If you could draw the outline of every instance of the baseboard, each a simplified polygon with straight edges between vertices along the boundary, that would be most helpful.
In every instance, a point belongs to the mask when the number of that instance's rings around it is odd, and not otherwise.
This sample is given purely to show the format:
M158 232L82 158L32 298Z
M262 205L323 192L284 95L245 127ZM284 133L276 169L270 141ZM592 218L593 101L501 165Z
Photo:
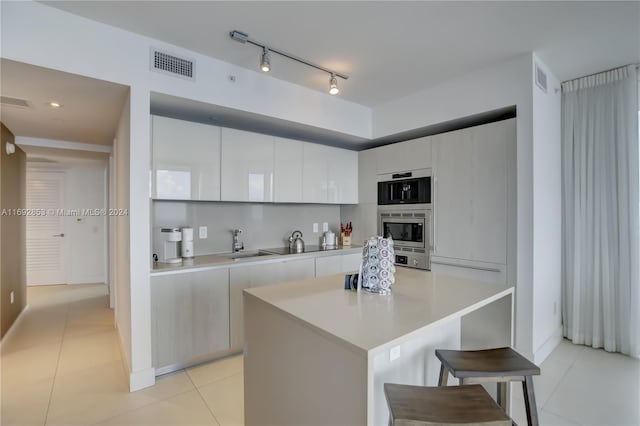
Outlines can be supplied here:
M555 348L559 345L563 338L563 328L560 324L550 337L534 353L534 364L540 365L551 353Z
M5 334L0 341L0 350L5 343L14 333L17 328L17 324L21 321L23 317L25 312L29 309L29 305L27 304L21 311L16 318Z
M115 327L117 331L120 352L124 368L129 381L130 392L133 392L155 385L155 368L151 367L143 370L133 371L132 373L127 354L124 352L124 345L122 341L122 336L116 320L115 322Z
M132 392L146 388L155 385L155 369L152 367L146 369L133 372L130 372L129 376L130 384L130 392Z

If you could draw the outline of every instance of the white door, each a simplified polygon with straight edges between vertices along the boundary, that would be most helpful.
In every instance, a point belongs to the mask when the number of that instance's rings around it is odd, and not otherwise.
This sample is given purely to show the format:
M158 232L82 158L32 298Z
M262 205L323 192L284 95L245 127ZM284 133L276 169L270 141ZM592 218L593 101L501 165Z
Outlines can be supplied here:
M58 210L63 207L64 193L64 172L28 172L27 179L26 204L29 213L26 218L27 230L27 285L50 285L66 283L66 274L63 256L64 252L64 215Z

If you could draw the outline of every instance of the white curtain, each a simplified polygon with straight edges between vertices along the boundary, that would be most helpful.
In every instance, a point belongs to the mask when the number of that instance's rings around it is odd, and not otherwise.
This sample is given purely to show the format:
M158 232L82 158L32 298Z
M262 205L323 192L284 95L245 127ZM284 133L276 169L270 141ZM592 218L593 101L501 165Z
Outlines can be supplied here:
M587 345L640 358L640 225L639 197L640 199L638 108L638 72L636 64L563 83L562 110L563 258L563 323L564 335L575 343Z

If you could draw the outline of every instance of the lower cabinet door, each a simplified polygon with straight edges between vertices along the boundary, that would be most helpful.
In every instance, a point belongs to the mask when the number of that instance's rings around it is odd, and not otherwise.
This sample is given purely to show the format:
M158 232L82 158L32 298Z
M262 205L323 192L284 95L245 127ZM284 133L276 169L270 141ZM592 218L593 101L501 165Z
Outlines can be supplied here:
M320 257L316 258L316 277L318 277L342 273L347 273L358 272L359 270L362 257L359 253L354 253L352 254Z
M315 264L313 258L292 260L275 263L254 265L245 267L239 267L230 269L230 319L231 347L232 351L243 351L244 329L243 290L249 288L271 285L289 281L309 278L313 278L315 274Z
M217 353L226 351L230 348L229 333L229 269L218 269L206 271L183 273L151 277L152 330L153 366L161 373L175 369L169 367L189 364L212 357Z

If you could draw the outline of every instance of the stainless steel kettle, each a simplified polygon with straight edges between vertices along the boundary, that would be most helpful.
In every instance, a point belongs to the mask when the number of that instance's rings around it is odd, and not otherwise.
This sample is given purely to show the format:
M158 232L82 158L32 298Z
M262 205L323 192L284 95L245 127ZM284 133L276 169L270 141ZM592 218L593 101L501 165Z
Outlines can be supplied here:
M303 236L302 232L296 229L289 238L289 249L291 253L303 253L305 248L304 242L302 238Z

